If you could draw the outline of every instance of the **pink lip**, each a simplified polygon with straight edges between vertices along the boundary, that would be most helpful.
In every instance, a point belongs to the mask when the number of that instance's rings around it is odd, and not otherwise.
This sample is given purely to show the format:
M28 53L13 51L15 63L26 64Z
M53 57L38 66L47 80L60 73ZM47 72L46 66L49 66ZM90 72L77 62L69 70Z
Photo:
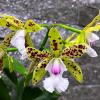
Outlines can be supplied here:
M51 70L54 75L56 75L60 74L61 70L60 66L54 65L53 65Z
M91 46L96 44L96 41L92 42L90 42L90 44Z

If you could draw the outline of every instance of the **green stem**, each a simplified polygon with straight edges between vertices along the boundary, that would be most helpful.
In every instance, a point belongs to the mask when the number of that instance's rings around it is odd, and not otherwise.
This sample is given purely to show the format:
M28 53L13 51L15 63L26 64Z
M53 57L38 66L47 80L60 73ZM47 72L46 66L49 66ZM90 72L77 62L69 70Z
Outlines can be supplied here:
M43 51L41 50L43 50L48 39L48 35L50 28L48 28L48 30L44 38L44 39L41 44L39 50Z
M16 48L7 48L7 52L13 52L19 50Z
M50 26L47 24L40 24L41 27L46 27L48 30Z
M52 27L58 26L71 31L73 32L80 33L82 31L73 27L68 26L63 24L53 24Z

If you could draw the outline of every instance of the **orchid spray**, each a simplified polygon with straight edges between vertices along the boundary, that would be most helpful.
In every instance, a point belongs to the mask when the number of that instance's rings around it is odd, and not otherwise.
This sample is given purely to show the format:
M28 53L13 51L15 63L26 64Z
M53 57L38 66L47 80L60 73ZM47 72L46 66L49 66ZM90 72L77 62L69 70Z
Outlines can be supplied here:
M3 61L5 65L5 58L8 57L9 67L10 72L16 72L24 76L25 80L24 82L24 86L28 85L30 84L28 84L32 78L32 84L35 85L42 80L43 86L45 89L51 93L55 91L58 91L59 93L64 92L66 91L69 85L69 81L67 77L63 77L63 73L68 71L79 83L82 83L84 78L83 79L83 74L81 68L77 62L75 62L75 59L80 58L82 55L87 53L90 57L97 57L98 55L96 51L92 48L92 45L100 38L93 32L96 32L100 30L100 14L99 14L95 17L91 23L90 23L82 30L77 29L66 25L60 24L54 24L50 25L44 24L38 24L32 20L31 19L24 22L15 17L7 15L2 15L1 13L0 22L0 26L8 28L13 31L12 32L7 34L2 42L1 41L0 48L0 59L3 60ZM14 51L18 51L21 55L21 59L25 59L30 60L31 64L27 67L22 67L21 70L14 66L15 62L15 61L13 57L9 55L10 54L8 53ZM34 47L30 33L34 34L39 31L40 31L44 28L43 27L47 28L47 32L41 44L39 49ZM69 30L73 32L74 33L65 40L62 37L59 30L57 28L58 26L67 30ZM49 42L50 46L47 48L44 46L49 38ZM3 64L2 72L4 68L6 67ZM13 46L14 48L10 47Z

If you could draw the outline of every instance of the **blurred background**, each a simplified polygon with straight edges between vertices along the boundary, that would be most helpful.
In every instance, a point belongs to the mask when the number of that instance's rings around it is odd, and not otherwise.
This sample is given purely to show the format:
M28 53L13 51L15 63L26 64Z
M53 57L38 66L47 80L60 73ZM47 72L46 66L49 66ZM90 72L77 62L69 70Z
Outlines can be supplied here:
M15 16L20 19L24 21L27 19L34 19L36 22L41 23L49 23L47 24L56 23L60 23L67 24L80 29L84 28L98 13L100 8L100 0L0 0L0 13L4 13ZM82 68L84 76L84 83L82 84L77 83L74 78L73 78L68 74L67 74L68 76L66 77L69 77L70 85L68 89L65 93L62 93L59 99L60 100L100 100L100 41L98 41L95 46L92 47L97 51L97 52L99 56L96 58L91 58L87 55L85 55L80 59L78 61ZM33 41L37 49L41 41L45 34L45 30L44 30L39 33L35 35L32 35ZM10 31L0 28L0 37L3 37ZM61 33L64 38L67 37L70 32L68 31L67 33L65 30L61 29L59 29ZM100 32L97 32L98 36L100 36Z

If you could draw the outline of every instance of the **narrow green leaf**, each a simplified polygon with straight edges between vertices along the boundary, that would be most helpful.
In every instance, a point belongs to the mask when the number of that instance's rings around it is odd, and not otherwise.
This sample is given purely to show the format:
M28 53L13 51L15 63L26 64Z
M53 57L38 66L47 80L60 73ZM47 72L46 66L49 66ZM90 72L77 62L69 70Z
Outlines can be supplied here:
M3 69L6 68L10 69L9 68L9 62L8 57L9 56L5 55L3 57Z
M4 72L11 81L15 84L17 84L17 77L15 72L14 71L12 72L9 71L9 63L8 56L6 54L3 58L3 70Z
M25 79L24 85L27 86L28 86L31 79L32 79L33 73L33 72L29 73L28 73Z
M10 95L9 97L9 92L6 85L4 83L1 77L0 78L0 100L11 100Z
M15 59L13 57L14 69L15 71L23 75L26 75L28 72L24 66L24 65L19 62Z
M19 62L14 58L10 56L11 57L10 60L6 54L3 58L3 68L9 68L9 65L10 65L10 68L13 68L14 66L14 71L15 71L23 75L26 75L28 72L24 66L24 65ZM12 70L13 69L11 69L11 70ZM10 64L9 64L9 63L10 63Z
M24 77L20 77L18 80L17 91L17 99L15 100L22 100L22 97L24 89L24 79L25 81Z
M4 72L11 81L16 85L18 84L16 73L14 71L11 73L7 67L6 69L5 67Z
M43 94L42 90L37 87L36 87L29 86L25 87L23 94L22 100L33 100L37 97L38 97Z
M13 72L14 70L14 65L12 56L10 56L8 57L9 61L9 68L10 72Z

